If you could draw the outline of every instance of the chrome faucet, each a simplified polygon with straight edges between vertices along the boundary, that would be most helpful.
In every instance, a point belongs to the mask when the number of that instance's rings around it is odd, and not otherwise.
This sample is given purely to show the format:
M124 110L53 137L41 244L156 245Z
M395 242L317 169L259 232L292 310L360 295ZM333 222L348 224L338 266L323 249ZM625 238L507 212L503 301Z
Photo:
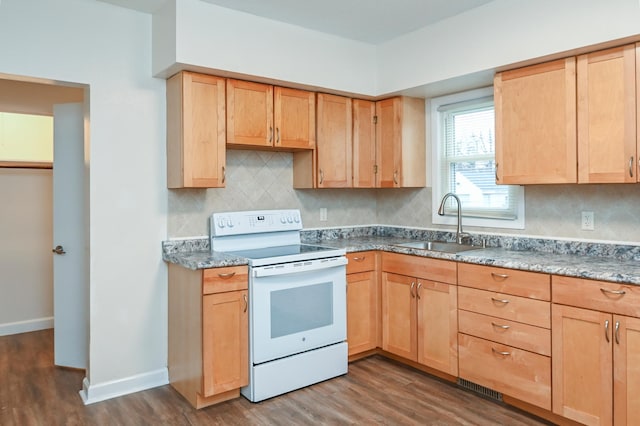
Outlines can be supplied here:
M463 244L463 238L470 235L462 231L461 208L461 202L459 198L456 194L452 193L447 193L443 197L438 210L438 215L443 216L445 215L445 204L448 198L452 197L456 200L457 204L457 221L456 240L457 244Z

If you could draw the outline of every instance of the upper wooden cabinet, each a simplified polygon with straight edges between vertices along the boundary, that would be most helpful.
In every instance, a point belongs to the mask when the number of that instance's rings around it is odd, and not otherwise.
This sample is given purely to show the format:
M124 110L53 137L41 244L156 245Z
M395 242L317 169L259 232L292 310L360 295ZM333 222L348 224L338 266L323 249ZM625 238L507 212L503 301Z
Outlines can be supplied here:
M180 72L167 80L167 184L169 188L193 188L224 187L225 181L225 80L217 77L188 72Z
M376 132L376 160L377 168L376 187L424 187L426 183L425 133L425 99L404 97L396 97L376 102L376 115L377 119Z
M232 147L247 148L313 149L315 145L315 93L306 91L238 80L228 79L227 84L227 144Z
M576 109L576 70L574 57L500 73L494 77L494 92L496 131L496 181L500 184L534 184L573 183L577 182Z
M634 45L619 47L578 56L577 63L578 115L578 183L628 183L637 181L636 127L636 49Z
M376 102L357 99L353 99L353 188L372 188L376 187L376 175L377 170L376 159Z
M351 98L320 93L317 96L317 188L344 188L352 186L352 102Z

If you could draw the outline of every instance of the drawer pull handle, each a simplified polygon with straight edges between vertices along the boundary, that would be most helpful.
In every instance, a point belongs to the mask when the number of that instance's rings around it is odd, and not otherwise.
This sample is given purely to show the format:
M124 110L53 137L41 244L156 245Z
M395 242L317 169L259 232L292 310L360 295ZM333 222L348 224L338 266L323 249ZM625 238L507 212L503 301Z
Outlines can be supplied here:
M509 302L509 300L505 299L499 299L492 297L491 296L491 300L495 303L508 304Z
M510 354L510 352L506 351L499 351L492 347L492 352L499 355L504 356L509 356Z
M509 276L508 274L501 274L492 272L491 275L494 279L498 279L499 278L501 280L507 279Z
M354 257L353 260L357 262L363 262L365 260L366 256L362 256L364 257Z
M620 344L620 322L618 321L616 321L615 326L615 332L614 337L615 335L615 340L616 344Z
M613 295L622 296L626 294L626 291L624 290L611 290L603 288L600 288L600 290L603 294L607 295L609 294Z
M503 325L497 324L493 322L491 322L492 326L505 330L509 329L511 327L508 325Z
M605 337L607 342L610 342L609 331L609 320L605 320L604 329L605 327Z
M234 276L235 276L236 273L234 272L230 272L232 273L218 273L218 276L223 279L228 279Z

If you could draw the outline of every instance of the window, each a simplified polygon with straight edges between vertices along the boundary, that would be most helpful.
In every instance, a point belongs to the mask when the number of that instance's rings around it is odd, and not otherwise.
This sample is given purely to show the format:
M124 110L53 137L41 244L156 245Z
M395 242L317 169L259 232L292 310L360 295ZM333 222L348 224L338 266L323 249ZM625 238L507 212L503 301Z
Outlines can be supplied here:
M433 204L432 223L437 224L456 224L457 206L451 197L445 206L445 216L438 216L437 210L443 196L450 191L461 199L463 224L473 226L524 229L524 190L522 186L502 185L495 185L495 120L492 88L486 88L437 98L431 100L431 138L433 150Z

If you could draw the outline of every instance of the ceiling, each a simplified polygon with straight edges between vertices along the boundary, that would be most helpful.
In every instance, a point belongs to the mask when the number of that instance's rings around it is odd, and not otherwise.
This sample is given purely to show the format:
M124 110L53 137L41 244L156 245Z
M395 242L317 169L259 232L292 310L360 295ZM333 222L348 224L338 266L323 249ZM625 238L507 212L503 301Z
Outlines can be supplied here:
M436 22L488 3L493 0L200 0L205 2L267 18L342 37L372 44L379 44ZM109 3L153 14L166 0L99 0Z

